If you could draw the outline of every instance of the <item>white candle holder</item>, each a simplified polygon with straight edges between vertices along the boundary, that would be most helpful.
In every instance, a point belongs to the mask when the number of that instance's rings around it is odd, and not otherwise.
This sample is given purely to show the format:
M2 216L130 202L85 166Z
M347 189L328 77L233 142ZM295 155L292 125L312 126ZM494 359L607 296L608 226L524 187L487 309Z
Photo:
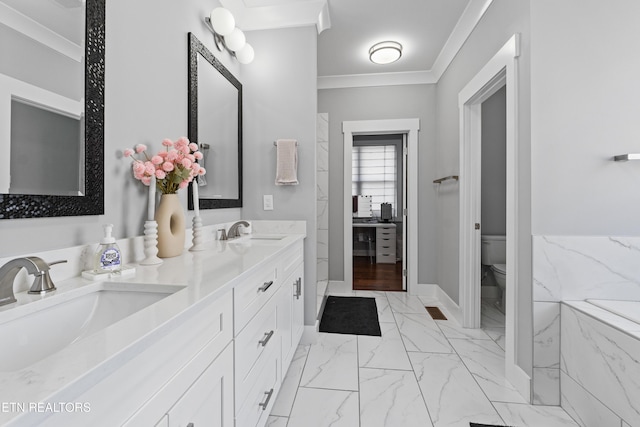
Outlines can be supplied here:
M192 242L193 244L189 251L201 251L206 249L204 242L204 233L202 229L202 219L197 215L193 217L193 224L192 228L193 238Z
M157 256L158 251L157 246L157 236L158 238L157 230L158 226L155 220L151 221L145 221L144 230L144 251L146 258L140 262L140 265L155 265L160 264L164 261Z

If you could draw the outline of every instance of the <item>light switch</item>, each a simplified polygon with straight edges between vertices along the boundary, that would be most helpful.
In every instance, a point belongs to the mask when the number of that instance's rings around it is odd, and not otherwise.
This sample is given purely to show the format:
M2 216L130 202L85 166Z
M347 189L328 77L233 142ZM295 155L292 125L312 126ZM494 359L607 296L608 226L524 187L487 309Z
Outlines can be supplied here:
M273 196L271 195L263 195L263 210L273 210Z

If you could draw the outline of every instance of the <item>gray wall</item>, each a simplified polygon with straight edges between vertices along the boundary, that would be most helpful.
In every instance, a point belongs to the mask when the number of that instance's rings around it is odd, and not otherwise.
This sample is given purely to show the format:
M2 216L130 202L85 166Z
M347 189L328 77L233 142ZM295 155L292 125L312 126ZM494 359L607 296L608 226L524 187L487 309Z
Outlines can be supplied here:
M121 150L139 143L145 143L155 151L160 150L162 138L176 139L187 134L187 32L192 31L226 65L234 75L239 76L240 65L225 54L221 54L214 48L212 36L202 20L218 2L187 0L179 2L166 2L160 7L152 0L127 1L121 0L109 0L106 9L106 82L105 107L105 214L101 216L8 220L0 221L0 233L3 241L12 243L0 246L0 256L8 256L84 244L95 244L102 236L102 223L114 223L114 237L120 238L142 235L146 211L146 188L132 177L129 159L121 159ZM200 211L204 224L232 221L241 217L241 209ZM187 193L183 189L179 194L185 210ZM188 211L187 223L191 224L192 211Z
M316 75L316 44L317 34L314 26L290 29L248 32L247 37L257 53L252 65L242 68L241 76L244 92L245 129L244 138L244 202L243 217L265 220L307 220L307 238L305 242L305 323L312 326L315 322L316 305L316 228L316 111L317 104ZM273 141L290 138L298 140L298 186L276 186L276 148ZM263 211L263 195L273 195L274 210Z
M482 234L491 235L506 235L506 85L488 99L482 103L481 120L482 167L481 174L481 218Z
M437 284L436 261L436 195L432 180L436 178L435 109L435 96L436 90L434 85L407 85L401 86L318 90L318 112L329 112L329 139L330 147L329 176L329 280L344 281L344 259L343 236L344 209L351 207L344 207L343 193L344 189L343 176L343 144L342 123L345 121L420 118L418 158L418 200L419 229L408 233L418 234L418 283Z
M0 73L51 91L63 96L79 101L84 95L84 88L83 84L84 72L82 64L42 44L7 26L0 24L0 69Z
M615 0L603 2L597 0L531 1L532 40L531 83L533 233L541 235L640 235L640 200L637 187L640 182L640 164L636 162L612 162L611 156L626 153L637 153L640 149L640 121L638 117L640 106L640 53L638 49L640 2L629 0Z
M84 136L79 126L84 125L84 120L77 119L25 103L11 100L11 127L10 172L11 178L9 192L16 194L42 194L77 195L80 190L84 191L84 181L80 183L79 165L83 165L81 152L84 148L84 142L79 139Z
M459 119L458 94L465 86L508 40L515 33L521 33L521 49L518 65L519 152L516 166L519 217L518 222L519 247L518 272L515 283L518 288L517 349L516 362L526 373L531 374L532 358L531 243L531 171L530 102L531 98L530 77L531 56L530 13L528 0L494 0L481 21L476 27L437 84L437 107L438 121L437 132L438 150L437 167L438 175L445 176L459 171ZM459 256L459 191L440 192L438 196L438 284L454 301L459 302L459 282L458 278Z

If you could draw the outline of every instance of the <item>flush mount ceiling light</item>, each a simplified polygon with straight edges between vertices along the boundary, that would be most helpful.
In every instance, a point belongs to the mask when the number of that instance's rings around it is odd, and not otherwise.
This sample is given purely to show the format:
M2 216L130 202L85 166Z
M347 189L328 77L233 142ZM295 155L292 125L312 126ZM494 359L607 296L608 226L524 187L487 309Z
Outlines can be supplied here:
M400 43L392 41L386 41L375 44L371 47L369 51L369 58L373 63L380 64L387 64L392 63L396 61L401 57L402 53L402 46Z
M221 7L219 7L212 10L209 17L205 17L205 22L214 35L214 39L216 46L220 52L224 48L242 64L247 64L253 61L254 57L254 49L246 42L246 38L243 32L235 26L235 19L230 11Z

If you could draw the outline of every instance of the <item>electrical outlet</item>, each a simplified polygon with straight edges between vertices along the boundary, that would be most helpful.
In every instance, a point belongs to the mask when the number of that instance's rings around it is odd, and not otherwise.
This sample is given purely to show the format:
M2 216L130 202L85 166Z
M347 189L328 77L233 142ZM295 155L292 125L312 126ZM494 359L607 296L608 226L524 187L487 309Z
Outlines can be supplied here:
M273 196L271 195L263 195L263 210L267 211L268 210L273 210Z

